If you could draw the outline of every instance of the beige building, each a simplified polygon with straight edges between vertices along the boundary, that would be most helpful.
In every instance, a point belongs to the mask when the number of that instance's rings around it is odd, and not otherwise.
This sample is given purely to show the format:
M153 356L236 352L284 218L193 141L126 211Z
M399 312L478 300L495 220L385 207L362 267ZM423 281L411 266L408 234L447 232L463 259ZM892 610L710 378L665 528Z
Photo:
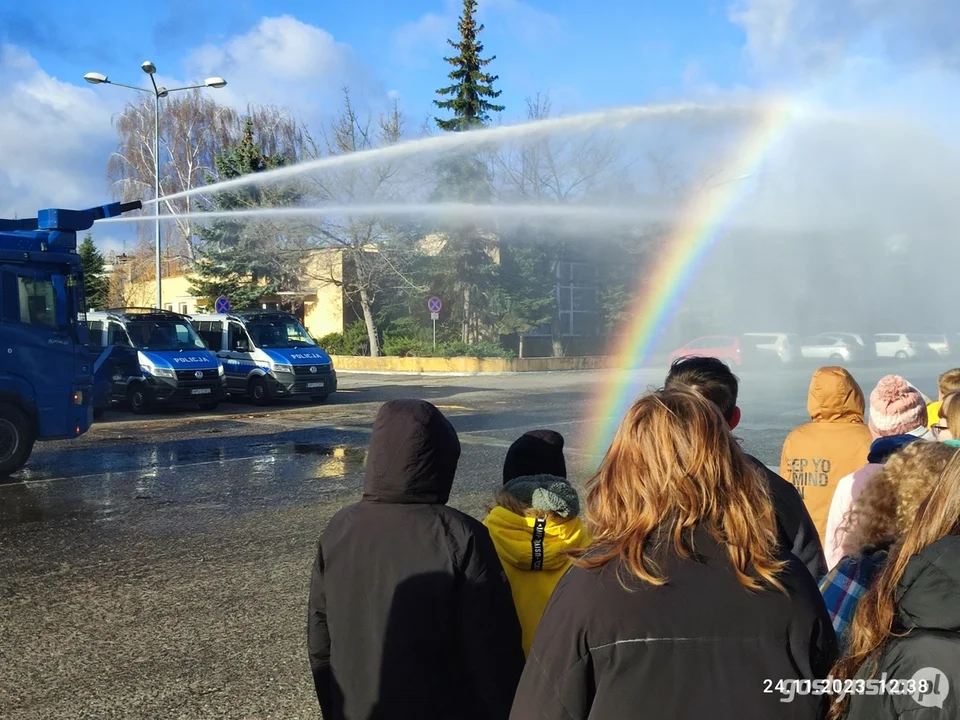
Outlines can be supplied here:
M305 259L302 288L296 291L283 291L276 295L261 298L262 308L287 310L299 316L307 329L315 338L336 332L343 332L352 319L345 315L348 307L342 285L336 284L343 279L344 257L340 250L325 250L312 253ZM188 274L177 274L161 279L162 308L187 315L214 311L213 307L208 307L206 299L190 293L195 276ZM123 281L123 305L130 307L153 307L156 303L156 280L152 277L144 280L128 279ZM115 272L123 274L121 265Z

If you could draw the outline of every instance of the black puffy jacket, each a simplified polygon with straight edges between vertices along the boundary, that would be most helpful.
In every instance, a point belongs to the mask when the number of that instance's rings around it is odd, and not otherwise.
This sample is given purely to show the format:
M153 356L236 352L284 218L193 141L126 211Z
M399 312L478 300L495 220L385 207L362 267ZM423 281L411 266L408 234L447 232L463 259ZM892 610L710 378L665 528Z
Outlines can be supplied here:
M788 703L776 689L777 680L825 678L836 657L836 638L823 601L811 575L792 554L781 580L788 594L773 589L750 593L738 583L726 550L701 528L693 535L699 559L682 559L671 548L655 557L668 583L658 588L634 579L618 560L589 571L574 565L555 589L536 634L510 717L514 720L624 720L642 717L675 720L765 720L776 719L818 720L826 709L826 698L799 697ZM629 590L622 586L617 575L618 568Z
M897 588L898 626L895 631L906 636L889 641L882 650L876 668L866 663L857 676L857 680L884 679L895 682L892 691L869 695L853 687L847 720L943 720L960 717L960 535L951 535L939 540L911 558ZM927 693L897 694L911 688L902 681L928 680Z
M319 703L325 720L383 720L396 718L507 719L524 661L520 627L507 580L486 527L476 520L446 505L461 451L456 432L439 410L424 401L403 400L387 402L376 417L370 442L361 500L337 512L322 535L311 579L308 625L309 656Z
M775 473L753 456L746 455L765 476L770 491L771 503L775 512L779 540L783 548L797 556L818 583L828 572L822 544L816 527L796 487Z

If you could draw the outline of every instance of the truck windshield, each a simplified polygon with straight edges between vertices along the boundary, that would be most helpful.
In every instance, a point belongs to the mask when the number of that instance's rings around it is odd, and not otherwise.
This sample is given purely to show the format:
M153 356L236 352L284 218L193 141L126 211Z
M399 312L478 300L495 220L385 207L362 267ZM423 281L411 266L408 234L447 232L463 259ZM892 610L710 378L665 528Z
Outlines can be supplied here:
M164 351L206 349L206 345L198 335L188 321L171 319L135 319L126 321L126 328L134 346L141 350Z
M247 328L255 345L260 348L271 349L313 347L317 345L301 324L294 320L279 319L271 321L257 321L248 323Z

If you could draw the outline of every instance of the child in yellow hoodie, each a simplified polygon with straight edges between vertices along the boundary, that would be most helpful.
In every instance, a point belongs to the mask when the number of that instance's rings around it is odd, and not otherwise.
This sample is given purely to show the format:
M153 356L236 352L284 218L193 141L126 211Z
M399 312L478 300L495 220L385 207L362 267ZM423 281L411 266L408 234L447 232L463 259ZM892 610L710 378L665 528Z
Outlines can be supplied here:
M573 562L568 551L586 548L590 542L579 516L579 497L577 491L567 480L562 435L552 430L535 430L522 435L508 450L503 469L503 488L494 495L494 503L483 523L488 529L508 579L522 629L524 653L528 655L538 626L548 601L557 583Z

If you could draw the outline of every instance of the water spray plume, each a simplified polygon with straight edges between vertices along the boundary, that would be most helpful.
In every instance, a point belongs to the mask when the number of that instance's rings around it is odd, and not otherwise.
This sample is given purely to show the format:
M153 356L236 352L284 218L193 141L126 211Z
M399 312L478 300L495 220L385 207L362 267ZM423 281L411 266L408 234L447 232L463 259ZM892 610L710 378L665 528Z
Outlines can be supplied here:
M291 218L341 216L368 217L406 217L421 216L469 219L493 218L507 220L532 220L542 218L557 218L612 223L646 221L668 221L672 215L668 207L650 208L568 205L552 204L480 204L458 203L423 203L405 204L365 204L312 207L255 208L219 211L161 214L160 220L248 219ZM100 222L154 222L155 216L109 218Z
M763 113L761 105L733 105L713 106L689 103L654 105L602 111L566 117L549 118L512 125L463 132L447 133L439 136L403 142L390 146L321 158L212 184L164 196L165 201L230 190L250 185L281 181L308 172L338 169L371 163L388 161L423 153L435 153L474 148L529 136L564 131L583 131L602 126L623 127L638 122L660 118L684 116L701 116L709 118L754 118ZM157 200L147 200L144 205L156 204Z

